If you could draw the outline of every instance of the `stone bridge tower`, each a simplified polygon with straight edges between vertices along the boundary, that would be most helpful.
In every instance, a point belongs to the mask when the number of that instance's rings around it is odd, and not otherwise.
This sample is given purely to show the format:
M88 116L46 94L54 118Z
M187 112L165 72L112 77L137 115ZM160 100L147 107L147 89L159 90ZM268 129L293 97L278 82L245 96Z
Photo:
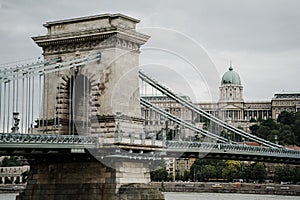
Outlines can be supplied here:
M50 134L71 134L90 135L98 137L100 142L114 143L114 133L119 126L123 134L132 137L132 133L142 133L143 129L143 121L141 117L138 71L140 47L148 40L149 36L136 32L135 28L139 20L120 14L104 14L94 16L51 22L44 24L49 34L32 38L42 48L45 59L49 60L59 57L62 62L68 62L81 57L85 57L95 54L101 54L100 61L84 65L77 65L70 69L60 70L46 74L44 78L43 110L40 115L40 122L45 126L37 126L35 130L39 133ZM98 152L102 153L106 150L120 150L117 145L103 145L101 149L84 150L84 153L70 152L34 155L28 155L31 171L26 189L17 199L23 200L58 199L70 200L77 199L113 200L122 199L153 199L160 200L164 199L162 193L148 185L150 181L149 160L145 160L99 156Z
M40 116L42 123L45 127L40 127L37 131L45 133L68 134L79 134L83 135L92 134L98 134L100 138L112 138L117 123L125 134L142 132L142 123L139 99L139 86L138 73L140 46L144 44L149 38L149 36L136 32L136 25L139 20L120 14L104 14L93 16L50 22L43 25L48 29L47 35L43 36L33 37L33 39L43 50L44 58L49 60L59 57L63 62L82 57L100 53L101 58L100 62L96 63L79 66L69 69L47 74L45 77L44 87L43 110Z

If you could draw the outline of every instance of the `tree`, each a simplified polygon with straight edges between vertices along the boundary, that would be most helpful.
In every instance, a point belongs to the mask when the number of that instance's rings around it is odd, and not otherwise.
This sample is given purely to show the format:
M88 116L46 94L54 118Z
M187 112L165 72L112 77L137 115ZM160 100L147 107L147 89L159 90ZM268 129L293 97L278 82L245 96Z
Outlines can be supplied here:
M224 166L224 161L220 160L201 159L197 159L193 164L191 167L190 172L190 180L201 181L207 180L209 178L222 178L222 170Z
M249 127L251 131L251 133L257 136L272 142L277 142L282 145L300 145L300 114L299 112L295 113L291 113L284 111L278 117L277 122L270 118L261 121L260 124L255 124Z
M168 173L165 168L163 168L150 172L151 181L164 181L162 180L167 181L168 179Z
M293 168L293 176L294 174L293 178L293 182L295 183L299 183L300 181L300 167L298 166L297 166Z
M294 177L294 170L288 165L284 165L286 166L277 166L275 167L274 180L275 182L279 182L279 184L282 180L284 182L291 181L292 181Z
M183 181L188 181L190 178L190 173L187 169L186 171L185 169L183 177Z
M264 164L262 163L255 163L252 170L252 178L259 181L260 183L265 181L265 180L267 177L267 172Z
M255 135L256 135L258 128L259 130L259 125L255 124L249 127L249 128L252 134Z
M262 125L268 127L272 130L274 130L278 129L278 126L275 121L271 118L267 118L267 119L262 121L261 124Z
M204 180L208 180L210 178L217 178L217 174L216 167L212 165L204 165L202 169L202 175Z
M247 181L250 181L248 180L252 179L252 170L250 166L246 164L242 164L244 165L241 165L241 169L239 175L239 177Z
M150 173L150 177L152 181L163 181L161 180L167 181L169 175L166 169L166 164L164 160L153 160L152 162L151 160L149 167L151 171Z
M284 124L289 125L293 124L295 120L295 114L290 112L284 111L282 112L278 115L277 122Z
M183 181L184 178L183 177L179 172L176 172L175 176L175 180L178 180Z
M294 131L294 133L297 138L297 144L300 145L300 112L297 112L295 115Z
M229 160L225 162L226 165L224 169L223 167L222 174L223 178L228 180L229 181L233 181L233 179L237 178L240 167L241 166L239 162L237 161Z
M281 182L283 171L281 170L283 170L281 166L277 166L275 167L274 176L274 182Z
M280 133L279 138L280 143L279 141L279 143L283 145L294 145L296 141L296 138L293 132L289 130L284 130Z
M267 126L261 125L257 131L257 134L255 134L259 137L266 139L269 135L271 133L271 129Z
M278 141L278 139L280 134L279 130L272 130L270 135L269 135L267 139L272 142L276 142L276 137Z
M5 157L2 161L1 166L3 167L16 166L20 166L21 164L19 160L18 161L18 157L14 156L10 156L12 157Z

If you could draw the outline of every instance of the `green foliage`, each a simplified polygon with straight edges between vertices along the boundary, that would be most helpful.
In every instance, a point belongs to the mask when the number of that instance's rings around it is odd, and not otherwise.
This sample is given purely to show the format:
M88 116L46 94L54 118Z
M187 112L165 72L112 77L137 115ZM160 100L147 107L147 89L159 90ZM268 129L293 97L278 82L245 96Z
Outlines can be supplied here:
M208 180L209 178L213 178L217 177L217 170L215 166L211 165L205 165L204 167L203 165L202 172L203 178L204 180Z
M300 182L300 167L298 166L294 167L293 168L293 173L294 171L293 176L293 181L295 184Z
M295 115L296 114L292 113L286 111L284 111L280 113L277 119L277 123L278 122L282 124L290 125L294 123L295 119Z
M276 122L271 118L267 118L266 120L262 120L261 123L261 125L268 127L273 130L276 129L278 129L278 126Z
M218 160L202 159L197 159L193 164L191 167L190 172L190 180L205 181L206 181L211 178L217 179L222 178L222 170L226 162Z
M274 177L274 181L280 183L281 181L285 182L290 181L294 179L294 171L292 167L288 165L284 165L286 166L276 166L275 169Z
M152 160L149 167L151 171L150 174L150 176L152 181L160 181L164 180L165 181L169 180L169 175L167 171L166 170L166 164L164 160L154 160L153 162Z
M272 142L277 142L282 145L300 145L300 114L299 112L295 113L291 113L284 111L278 116L277 122L272 119L268 118L270 119L262 120L259 124L255 124L249 127L250 130L252 134Z
M22 165L18 159L18 157L14 156L10 156L12 157L6 157L2 160L1 165L3 167L16 166L20 166Z
M249 127L249 128L252 133L252 134L256 135L257 133L258 128L259 130L259 125L255 124Z
M252 170L251 166L244 164L242 165L241 166L239 175L239 179L240 178L244 180L249 181L251 178L252 180Z
M229 181L233 181L233 179L238 178L240 166L240 162L231 160L229 160L225 162L226 165L224 169L223 167L222 173L222 177L227 180Z
M224 160L198 159L196 159L189 171L185 171L183 175L181 175L177 172L175 176L176 180L189 181L208 181L211 179L225 179L231 182L235 179L242 179L245 181L249 181L251 180L260 182L264 182L267 178L267 170L266 166L262 163L252 163L254 164L241 163L238 161L232 160L222 161ZM273 178L275 182L282 182L280 181L297 183L300 182L300 166L282 165L284 166L276 166L275 169ZM151 181L172 181L174 176L167 175L167 170L161 169L151 173Z
M259 129L257 131L257 136L262 138L264 138L262 137L267 138L271 132L271 130L268 126L260 125Z
M154 171L151 171L150 173L151 181L164 181L162 180L167 181L168 179L168 173L165 168L161 168Z
M254 180L258 180L260 182L264 182L267 177L267 173L265 165L262 163L255 163L252 169L252 179Z

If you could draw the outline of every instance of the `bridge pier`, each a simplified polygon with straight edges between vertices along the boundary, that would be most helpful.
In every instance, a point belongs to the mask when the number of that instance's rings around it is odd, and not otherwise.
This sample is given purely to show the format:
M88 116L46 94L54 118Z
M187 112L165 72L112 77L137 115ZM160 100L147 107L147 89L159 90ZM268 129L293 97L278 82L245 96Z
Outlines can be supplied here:
M67 155L59 156L35 157L34 159L30 159L31 172L29 177L27 186L25 191L18 196L16 200L39 200L43 199L52 200L57 200L61 199L66 200L82 199L91 200L127 200L131 199L138 200L140 199L163 200L164 198L163 194L157 189L147 184L150 182L150 173L147 161L123 159L112 159L106 160L102 163L97 160L93 157L80 154L76 156L71 156ZM110 165L109 167L103 163Z

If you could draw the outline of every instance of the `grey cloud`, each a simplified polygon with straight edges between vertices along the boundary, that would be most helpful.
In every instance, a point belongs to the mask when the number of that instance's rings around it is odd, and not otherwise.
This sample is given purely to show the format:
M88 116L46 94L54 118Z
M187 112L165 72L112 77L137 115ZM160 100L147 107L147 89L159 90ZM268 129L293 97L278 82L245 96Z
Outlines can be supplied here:
M149 27L154 26L170 28L187 35L202 45L217 65L213 72L226 72L229 60L233 60L245 86L245 94L247 98L260 99L270 98L274 91L283 90L299 90L298 76L299 72L300 28L298 24L300 20L300 1L296 0L217 0L194 0L184 1L180 0L150 1L116 0L112 1L96 0L83 1L75 0L59 0L54 1L42 0L38 1L34 0L1 0L0 5L0 63L23 59L29 57L40 56L42 50L34 44L30 37L45 34L46 29L41 25L47 21L111 12L112 13L120 12L142 20L138 27ZM201 65L203 59L199 56L198 49L181 41L182 38L173 38L174 45L169 43L166 48L181 48L185 50L179 52L197 65ZM142 59L142 62L155 61L165 64L164 57L152 54L153 58ZM217 94L220 75L219 73L210 82L217 81L211 90ZM156 41L156 45L166 45L165 37L161 37ZM202 73L206 75L213 69L203 68ZM190 82L197 82L196 77L190 77ZM179 69L179 63L172 62L171 64ZM285 72L278 72L284 68ZM272 75L265 75L265 73L272 73ZM282 59L277 58L282 56Z

